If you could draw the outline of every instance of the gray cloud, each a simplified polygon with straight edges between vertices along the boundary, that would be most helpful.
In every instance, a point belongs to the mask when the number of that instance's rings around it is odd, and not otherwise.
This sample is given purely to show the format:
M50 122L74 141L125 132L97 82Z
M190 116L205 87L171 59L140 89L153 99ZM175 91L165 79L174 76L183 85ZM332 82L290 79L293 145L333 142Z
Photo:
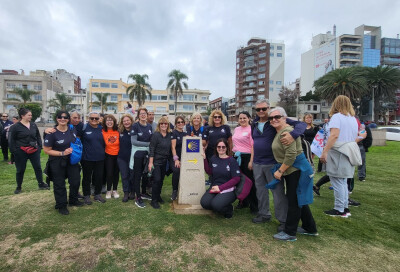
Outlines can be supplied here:
M189 87L212 90L214 98L220 95L229 96L234 95L235 78L235 54L238 47L247 43L248 39L254 36L277 40L284 40L286 45L285 82L291 82L300 76L300 54L309 49L312 36L332 29L333 24L337 25L337 34L353 33L355 27L362 24L377 25L382 26L383 36L394 37L399 32L397 20L400 16L400 4L396 1L385 0L380 2L369 0L345 1L341 0L330 3L313 0L303 1L188 1L155 1L99 1L89 0L53 1L49 0L37 1L14 0L0 3L0 69L22 69L26 71L38 69L52 70L62 68L81 76L84 87L90 77L126 80L127 76L132 73L148 74L151 85L156 89L166 88L168 72L177 68L189 75Z

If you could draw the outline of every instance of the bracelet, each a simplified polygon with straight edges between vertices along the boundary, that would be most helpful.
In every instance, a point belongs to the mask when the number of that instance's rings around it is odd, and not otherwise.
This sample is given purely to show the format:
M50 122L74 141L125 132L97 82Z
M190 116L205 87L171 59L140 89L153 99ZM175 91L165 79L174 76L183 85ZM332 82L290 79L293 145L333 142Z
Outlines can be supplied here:
M175 156L174 154L173 159L175 161L179 160L179 158L176 154Z
M277 171L282 174L282 172L279 168Z

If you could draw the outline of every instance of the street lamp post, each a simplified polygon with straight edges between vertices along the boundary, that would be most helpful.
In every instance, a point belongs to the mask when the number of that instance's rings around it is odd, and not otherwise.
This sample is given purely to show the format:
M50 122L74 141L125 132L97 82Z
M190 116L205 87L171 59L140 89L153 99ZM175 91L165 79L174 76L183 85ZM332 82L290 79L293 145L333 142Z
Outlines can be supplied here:
M372 108L371 106L372 110L372 121L375 121L374 116L375 118L374 111L374 100L375 100L374 96L375 88L378 86L374 85L372 87Z

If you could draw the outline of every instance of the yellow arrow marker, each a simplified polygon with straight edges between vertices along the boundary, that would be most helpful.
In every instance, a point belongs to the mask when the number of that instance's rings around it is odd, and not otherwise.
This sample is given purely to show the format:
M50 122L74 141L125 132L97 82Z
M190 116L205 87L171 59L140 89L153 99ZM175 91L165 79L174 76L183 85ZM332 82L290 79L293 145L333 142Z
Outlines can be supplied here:
M196 159L192 159L194 160L189 160L187 161L195 164L197 164L198 160Z

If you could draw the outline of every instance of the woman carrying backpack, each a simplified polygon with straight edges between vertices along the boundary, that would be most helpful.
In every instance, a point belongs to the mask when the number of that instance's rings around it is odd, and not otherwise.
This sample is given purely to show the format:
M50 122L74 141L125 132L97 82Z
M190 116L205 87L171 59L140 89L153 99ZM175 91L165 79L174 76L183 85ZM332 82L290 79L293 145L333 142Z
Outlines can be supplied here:
M44 152L49 155L48 166L52 178L54 190L54 195L56 203L55 207L61 215L68 215L69 213L67 206L68 202L70 206L76 206L80 207L84 204L78 200L78 193L80 182L80 171L78 163L72 165L70 161L70 154L72 153L71 142L75 142L76 137L76 132L74 128L69 126L70 116L67 111L59 111L56 115L56 120L57 124L55 133L50 134L46 134L44 140ZM70 190L69 195L69 202L67 199L67 192L65 184L65 179L68 178L69 186Z

